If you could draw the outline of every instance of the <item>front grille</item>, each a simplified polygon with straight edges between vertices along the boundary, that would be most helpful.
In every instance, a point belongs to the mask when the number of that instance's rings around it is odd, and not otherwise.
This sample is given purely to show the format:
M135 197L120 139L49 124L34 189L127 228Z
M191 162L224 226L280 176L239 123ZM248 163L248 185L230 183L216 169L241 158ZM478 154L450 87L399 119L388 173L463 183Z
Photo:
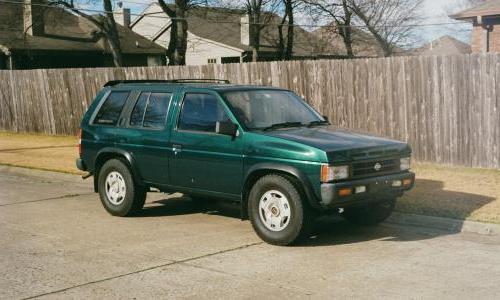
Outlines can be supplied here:
M391 173L399 171L400 166L399 165L399 159L382 159L378 160L369 160L371 161L352 163L352 177L360 177L372 175L385 174ZM376 168L376 164L380 164L380 168Z

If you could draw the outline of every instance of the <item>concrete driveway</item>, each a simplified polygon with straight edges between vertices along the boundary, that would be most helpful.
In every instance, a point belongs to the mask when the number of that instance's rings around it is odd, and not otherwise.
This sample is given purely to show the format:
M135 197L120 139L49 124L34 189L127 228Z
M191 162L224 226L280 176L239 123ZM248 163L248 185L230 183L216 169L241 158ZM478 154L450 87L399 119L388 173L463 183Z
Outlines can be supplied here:
M249 221L239 221L237 208L227 205L214 205L206 209L201 209L180 195L150 194L144 211L140 216L129 218L112 217L104 211L96 194L92 193L91 180L83 181L77 176L0 166L0 298L210 298L352 298L498 298L500 294L500 237L462 233L458 234L430 229L385 224L375 228L359 228L332 217L318 220L316 233L303 245L292 247L274 247L261 242L253 232Z

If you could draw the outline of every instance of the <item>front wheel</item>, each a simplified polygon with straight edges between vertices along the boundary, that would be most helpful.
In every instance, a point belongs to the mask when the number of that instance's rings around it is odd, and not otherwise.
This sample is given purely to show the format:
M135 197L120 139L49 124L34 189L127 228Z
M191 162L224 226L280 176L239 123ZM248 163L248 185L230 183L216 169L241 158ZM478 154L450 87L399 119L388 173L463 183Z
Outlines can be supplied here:
M283 246L291 244L307 234L313 221L309 207L302 201L301 196L298 190L290 180L280 175L273 174L262 177L255 183L250 192L248 202L248 212L254 230L261 239L270 244Z
M136 184L128 167L125 163L118 159L110 159L101 168L98 176L98 189L101 201L105 209L111 214L117 216L129 216L141 210L145 202L147 193L145 189Z
M342 215L347 220L352 223L359 225L367 226L374 225L378 224L386 220L392 213L395 207L396 199L391 199L385 201L358 207L350 207L346 208Z

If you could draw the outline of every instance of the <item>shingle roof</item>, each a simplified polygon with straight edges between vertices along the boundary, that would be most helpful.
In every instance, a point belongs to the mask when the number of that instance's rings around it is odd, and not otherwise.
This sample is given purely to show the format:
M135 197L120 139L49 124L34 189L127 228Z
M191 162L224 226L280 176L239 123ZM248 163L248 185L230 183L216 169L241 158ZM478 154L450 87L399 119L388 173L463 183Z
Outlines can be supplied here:
M312 33L320 39L320 48L323 48L325 52L334 53L338 55L347 55L347 51L342 38L337 31L337 28L334 23L330 23L329 25L319 28ZM377 57L385 55L383 51L373 36L368 33L358 29L353 29L352 35L354 55L358 57Z
M467 19L478 16L491 16L500 15L500 0L491 0L466 10L460 12L455 14L450 15L451 18L458 19Z
M245 11L240 9L231 9L216 7L197 6L190 9L187 13L188 31L198 37L206 39L239 49L242 51L251 51L252 47L241 43L241 18L245 15ZM318 41L317 37L301 28L297 25L294 29L294 47L293 51L295 56L306 56L317 55L317 47ZM260 51L276 51L278 42L278 34L277 25L263 27L261 34L261 40ZM159 18L151 16L142 16L139 21L133 20L132 24L146 20L150 26L155 23L154 28L160 30L168 23L166 19ZM278 24L280 21L280 17L274 14L266 14L264 17L269 24ZM157 3L153 3L145 10L149 13L162 13ZM285 25L283 32L287 30Z
M465 43L450 36L446 35L433 41L418 48L411 52L412 55L420 55L424 56L437 55L446 55L467 54L471 54L471 46Z
M108 46L103 39L95 38L94 33L98 31L96 27L87 20L59 7L55 7L45 9L44 16L45 34L41 36L32 36L23 34L23 23L15 19L23 17L18 13L6 14L14 20L1 20L7 24L15 24L10 27L0 28L0 46L9 50L47 50L70 51L94 51L109 52ZM165 53L165 48L155 44L131 30L117 24L119 33L121 46L123 54L161 54ZM15 9L15 6L6 6L2 5L2 9Z

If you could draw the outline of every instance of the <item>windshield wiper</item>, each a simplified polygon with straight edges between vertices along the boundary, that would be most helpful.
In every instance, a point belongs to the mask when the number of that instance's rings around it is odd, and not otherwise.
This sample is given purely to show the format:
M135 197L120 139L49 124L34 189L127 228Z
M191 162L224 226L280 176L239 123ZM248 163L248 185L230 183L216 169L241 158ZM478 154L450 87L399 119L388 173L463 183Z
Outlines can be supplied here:
M320 126L323 125L330 125L330 122L325 120L319 120L317 121L313 121L307 124L308 127Z
M267 127L263 128L264 131L276 129L283 128L292 127L296 127L303 126L304 124L300 122L285 122L281 123L277 123Z

